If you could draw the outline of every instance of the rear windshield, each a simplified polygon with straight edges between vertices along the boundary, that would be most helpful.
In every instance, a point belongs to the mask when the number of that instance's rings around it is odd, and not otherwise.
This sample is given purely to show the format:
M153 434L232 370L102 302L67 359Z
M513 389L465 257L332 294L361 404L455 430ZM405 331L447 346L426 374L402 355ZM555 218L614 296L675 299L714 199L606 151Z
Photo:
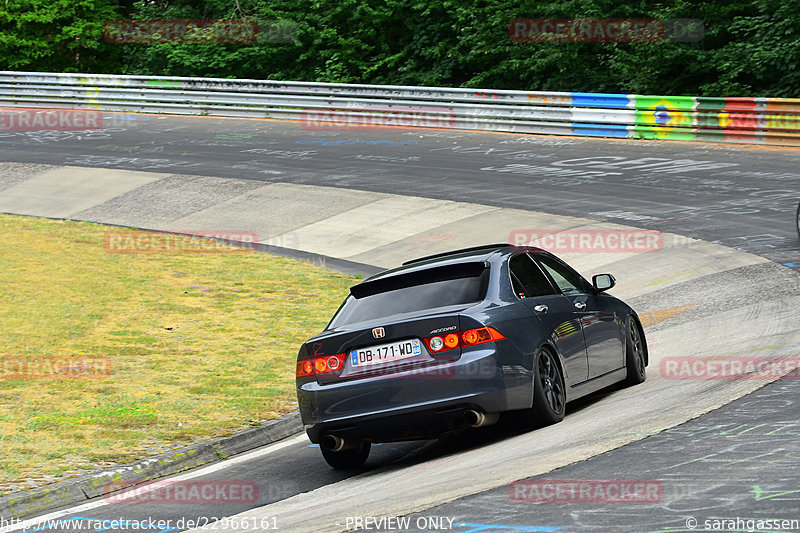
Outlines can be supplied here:
M412 313L418 313L425 310L474 303L484 300L487 291L489 270L484 263L469 263L432 269L364 283L351 288L351 293L328 326L332 328L348 324Z

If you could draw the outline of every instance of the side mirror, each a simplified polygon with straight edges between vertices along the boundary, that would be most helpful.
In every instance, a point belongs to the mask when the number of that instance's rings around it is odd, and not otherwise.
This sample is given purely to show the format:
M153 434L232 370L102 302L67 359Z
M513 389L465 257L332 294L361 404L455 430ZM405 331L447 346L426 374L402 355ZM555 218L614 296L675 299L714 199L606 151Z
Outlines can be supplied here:
M598 274L593 276L592 281L593 286L598 292L602 292L610 289L616 285L616 281L613 275L609 274Z

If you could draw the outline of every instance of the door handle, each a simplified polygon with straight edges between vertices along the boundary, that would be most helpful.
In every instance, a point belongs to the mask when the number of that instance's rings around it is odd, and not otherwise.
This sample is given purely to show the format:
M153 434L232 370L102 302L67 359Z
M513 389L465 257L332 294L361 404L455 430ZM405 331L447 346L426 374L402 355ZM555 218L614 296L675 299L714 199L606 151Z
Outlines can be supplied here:
M538 305L534 307L534 310L538 312L547 312L548 310L548 306L544 305Z
M586 306L586 304L582 302L576 302L575 301L574 306L579 309L584 309Z

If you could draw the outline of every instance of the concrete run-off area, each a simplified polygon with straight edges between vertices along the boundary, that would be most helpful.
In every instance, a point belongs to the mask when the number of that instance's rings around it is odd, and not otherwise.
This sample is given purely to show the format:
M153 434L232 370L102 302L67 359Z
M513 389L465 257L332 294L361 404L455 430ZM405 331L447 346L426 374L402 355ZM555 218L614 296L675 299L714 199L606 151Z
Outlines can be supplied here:
M317 532L346 530L348 516L397 516L420 511L583 460L673 427L751 393L769 381L765 379L710 379L689 375L681 379L659 374L663 358L760 357L778 362L796 355L800 328L800 277L792 270L753 254L659 230L656 245L608 250L608 235L626 235L635 229L622 224L502 206L374 191L282 182L254 181L96 168L31 166L0 193L0 211L38 216L61 217L164 231L222 231L255 234L256 242L378 267L393 267L410 258L488 242L507 242L516 235L556 238L562 232L577 236L577 243L593 242L580 237L603 235L603 250L584 246L553 250L587 276L603 272L613 272L619 284L610 292L629 301L647 319L646 332L651 350L648 380L640 386L615 392L570 414L563 422L544 431L517 435L486 446L436 458L401 469L384 467L238 514L241 519L275 517L281 531L306 531L311 522ZM163 202L176 202L176 196L188 199L178 210L164 209ZM453 482L462 478L469 471L469 482Z

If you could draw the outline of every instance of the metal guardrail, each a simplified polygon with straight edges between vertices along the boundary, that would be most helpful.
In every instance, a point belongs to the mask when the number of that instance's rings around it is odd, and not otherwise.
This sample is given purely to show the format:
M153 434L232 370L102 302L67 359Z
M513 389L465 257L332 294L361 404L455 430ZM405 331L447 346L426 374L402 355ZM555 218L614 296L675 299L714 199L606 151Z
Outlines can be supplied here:
M83 108L107 111L253 117L299 120L311 128L357 129L380 126L408 126L526 133L648 139L690 140L737 143L800 146L800 99L655 96L567 92L543 92L257 80L0 71L0 106L19 108Z

